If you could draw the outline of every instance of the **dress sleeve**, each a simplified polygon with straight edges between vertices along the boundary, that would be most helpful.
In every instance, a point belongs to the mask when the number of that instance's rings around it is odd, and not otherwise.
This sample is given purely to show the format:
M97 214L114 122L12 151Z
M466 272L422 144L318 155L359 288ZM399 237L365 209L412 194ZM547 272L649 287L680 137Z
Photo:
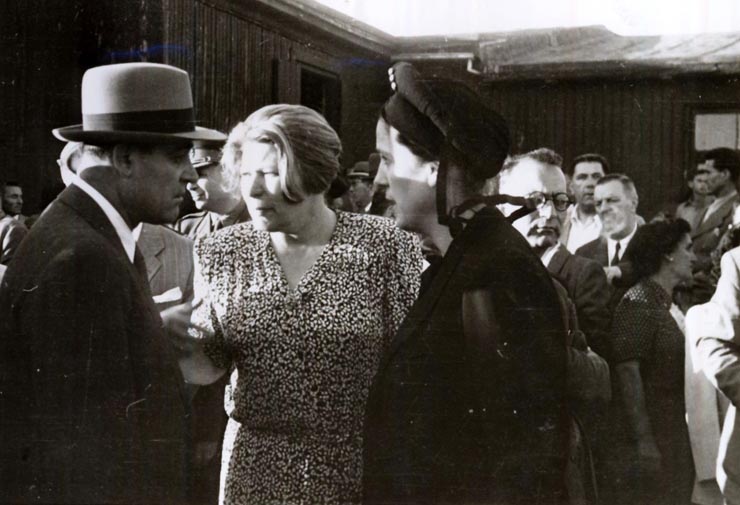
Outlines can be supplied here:
M391 240L388 242L387 259L384 275L385 280L384 293L384 307L386 335L386 344L391 341L411 307L418 297L423 261L420 241L416 236L394 228Z
M200 239L195 242L193 251L194 257L193 288L194 292L193 309L191 321L194 327L190 329L190 335L199 338L205 338L205 333L210 333L214 336L206 342L204 348L205 354L212 360L214 365L223 369L229 369L232 362L232 353L225 340L222 326L215 309L214 303L218 293L212 284L214 269L221 267L215 264L216 255L212 255L208 248L208 244L204 239Z
M618 363L633 360L641 361L650 359L655 337L658 330L658 313L660 309L650 302L638 285L629 290L617 307L614 314L612 331L613 345L613 362Z

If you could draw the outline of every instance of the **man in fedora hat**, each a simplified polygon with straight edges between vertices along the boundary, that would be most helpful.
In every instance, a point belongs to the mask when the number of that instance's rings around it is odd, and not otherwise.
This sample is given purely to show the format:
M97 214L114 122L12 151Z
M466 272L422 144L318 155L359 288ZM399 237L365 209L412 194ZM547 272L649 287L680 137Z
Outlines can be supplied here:
M369 213L373 198L373 184L374 174L370 173L369 161L359 161L347 172L347 178L349 185L348 196L353 208L353 212L364 213Z
M167 65L131 63L91 68L82 80L82 124L53 130L58 138L82 143L77 153L75 178L37 222L19 248L18 257L6 272L0 292L0 502L100 503L182 503L184 491L185 410L182 379L147 282L146 267L131 230L141 222L166 223L175 221L187 183L197 178L187 156L192 140L223 140L221 133L195 126L188 73Z
M237 181L225 173L221 160L221 152L224 142L204 141L196 141L190 155L191 162L198 174L198 180L188 183L187 188L199 212L189 214L178 220L175 226L176 230L194 240L230 225L248 221L250 217L245 204L239 193Z

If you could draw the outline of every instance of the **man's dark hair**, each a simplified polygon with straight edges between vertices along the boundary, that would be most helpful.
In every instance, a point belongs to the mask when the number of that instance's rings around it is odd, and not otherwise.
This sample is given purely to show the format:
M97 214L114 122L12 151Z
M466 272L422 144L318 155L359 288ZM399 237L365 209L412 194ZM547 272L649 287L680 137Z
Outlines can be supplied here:
M575 167L578 163L587 162L597 162L601 164L602 169L605 174L609 173L610 169L609 163L605 157L597 153L586 153L575 157L571 164L566 167L566 175L572 177L574 173Z
M690 233L690 225L683 219L668 219L651 222L638 228L625 254L625 258L631 262L635 276L636 282L654 274L660 270L664 257L672 255L683 236Z
M5 181L2 185L2 187L3 191L5 187L10 186L15 186L20 187L22 188L21 184L16 181Z
M711 150L705 153L704 157L704 161L713 161L713 168L719 171L727 170L730 174L731 179L734 184L740 174L740 156L736 150L724 147L720 147Z

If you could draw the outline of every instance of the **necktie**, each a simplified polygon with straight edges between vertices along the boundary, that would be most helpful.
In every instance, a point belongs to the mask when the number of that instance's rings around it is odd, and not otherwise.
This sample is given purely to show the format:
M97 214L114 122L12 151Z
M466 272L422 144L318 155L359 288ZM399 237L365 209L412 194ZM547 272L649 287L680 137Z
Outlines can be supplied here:
M616 242L615 252L610 263L610 266L617 266L619 262L620 258L620 251L621 245L620 247L620 242Z

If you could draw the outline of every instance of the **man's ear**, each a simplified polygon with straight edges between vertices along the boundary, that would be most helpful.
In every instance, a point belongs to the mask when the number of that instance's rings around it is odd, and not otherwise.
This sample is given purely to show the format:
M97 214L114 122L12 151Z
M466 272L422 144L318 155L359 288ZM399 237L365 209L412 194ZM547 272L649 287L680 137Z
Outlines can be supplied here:
M133 151L132 146L124 144L117 144L112 148L111 155L111 161L113 166L119 174L128 177L132 175L133 171L133 161L132 157Z
M439 160L429 161L424 162L423 168L427 172L426 183L431 187L436 187L437 182L437 178L439 170Z

